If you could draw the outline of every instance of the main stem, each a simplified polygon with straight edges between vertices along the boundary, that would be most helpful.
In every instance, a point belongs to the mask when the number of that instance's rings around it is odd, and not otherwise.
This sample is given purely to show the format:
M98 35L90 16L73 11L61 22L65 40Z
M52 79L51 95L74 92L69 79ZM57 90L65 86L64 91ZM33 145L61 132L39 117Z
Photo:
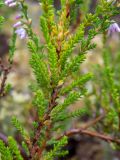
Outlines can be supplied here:
M32 141L32 147L30 151L30 158L33 159L33 156L36 156L36 154L39 159L41 159L39 158L43 155L42 154L46 147L46 143L49 138L50 138L50 134L52 125L52 123L50 119L50 114L53 108L57 105L56 101L58 94L58 88L54 88L52 92L50 101L48 106L48 110L44 116L43 120L40 122L39 123L38 127L37 127L35 135ZM43 142L41 147L39 147L37 143L39 139L41 132L41 131L45 125L46 123L45 139Z

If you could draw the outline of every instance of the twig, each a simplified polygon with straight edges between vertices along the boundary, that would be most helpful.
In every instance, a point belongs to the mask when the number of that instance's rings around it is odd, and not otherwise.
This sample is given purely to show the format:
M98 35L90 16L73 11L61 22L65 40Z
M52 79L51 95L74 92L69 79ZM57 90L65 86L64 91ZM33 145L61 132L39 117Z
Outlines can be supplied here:
M120 139L117 139L108 135L101 134L96 132L85 130L84 130L80 133L84 134L94 137L96 137L108 142L112 142L116 143L120 145Z
M7 138L4 134L0 133L0 138L7 146Z
M70 137L71 136L78 134L82 134L94 137L96 137L108 142L112 142L116 143L120 145L120 139L117 139L108 135L106 135L96 132L88 130L85 130L80 128L78 129L71 129L71 130L66 132L62 135L57 138L57 140L59 140L64 136Z
M6 94L4 92L5 86L5 82L6 84L7 77L10 71L11 67L12 66L4 67L4 65L2 63L1 58L0 61L0 67L2 74L3 72L3 76L0 86L0 97L2 97Z
M71 130L66 132L62 135L57 138L57 140L59 140L64 136L70 137L71 136L78 134L83 134L88 135L94 137L96 137L108 142L112 142L116 143L120 145L120 139L117 139L108 135L106 135L96 132L88 130L86 129L94 125L99 121L104 118L105 114L104 114L102 115L101 115L84 126L84 127L76 129L71 129Z
M80 129L72 129L72 130L70 130L70 131L66 132L63 135L57 138L58 140L61 139L63 136L67 134L69 135L71 133L73 136L75 131L75 134L77 134L82 131L81 130L85 130L91 127L91 126L94 126L95 124L104 118L105 114L103 114L90 121L84 125L84 126L80 127ZM72 134L72 131L73 131L73 134ZM70 131L71 131L71 132ZM77 131L78 131L78 132ZM77 133L76 133L77 132ZM61 137L61 138L60 138Z

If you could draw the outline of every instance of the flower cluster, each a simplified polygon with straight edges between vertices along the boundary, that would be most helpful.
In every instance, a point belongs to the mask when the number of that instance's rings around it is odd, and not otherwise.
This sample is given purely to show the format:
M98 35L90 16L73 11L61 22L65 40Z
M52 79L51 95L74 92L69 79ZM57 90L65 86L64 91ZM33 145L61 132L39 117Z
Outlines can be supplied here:
M27 35L26 30L22 27L23 25L24 24L20 21L19 21L13 25L13 29L14 27L16 29L15 33L21 38L19 39L25 39ZM9 7L14 7L20 4L14 0L5 0L5 5L7 5ZM16 18L17 20L23 17L21 16L23 15L17 15Z

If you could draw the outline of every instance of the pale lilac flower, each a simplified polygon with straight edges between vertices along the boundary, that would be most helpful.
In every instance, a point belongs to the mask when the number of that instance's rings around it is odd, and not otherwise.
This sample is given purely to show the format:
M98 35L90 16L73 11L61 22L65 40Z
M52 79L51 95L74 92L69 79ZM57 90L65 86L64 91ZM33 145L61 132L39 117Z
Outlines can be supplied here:
M19 21L12 26L15 28L19 27L23 24L21 23L23 22Z
M18 3L15 2L11 3L7 6L12 7L13 7L17 5L17 4Z
M27 37L26 30L23 28L18 28L15 32L19 37L20 35L20 39L25 39Z
M120 32L120 28L118 24L117 23L113 23L113 25L112 23L108 29L108 35L110 35L114 33Z

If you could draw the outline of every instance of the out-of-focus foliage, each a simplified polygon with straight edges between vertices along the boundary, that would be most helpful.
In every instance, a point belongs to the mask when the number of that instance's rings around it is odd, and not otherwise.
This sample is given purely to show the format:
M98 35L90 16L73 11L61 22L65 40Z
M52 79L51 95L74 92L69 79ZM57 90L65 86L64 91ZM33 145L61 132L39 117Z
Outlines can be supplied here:
M103 60L103 64L101 65L98 64L93 66L95 67L93 69L95 75L92 83L93 85L92 92L90 93L90 97L86 97L86 101L90 100L91 102L91 107L94 106L95 106L95 114L98 115L102 113L106 115L102 124L100 124L100 129L102 126L102 128L105 132L114 134L114 136L119 135L119 126L120 128L119 122L120 122L119 118L120 112L119 114L120 105L120 101L119 96L120 98L120 91L119 93L120 88L120 84L119 83L120 79L119 74L119 66L120 68L118 61L119 61L120 53L118 52L112 54L112 51L110 47L105 46L105 47L103 50L102 56ZM92 101L91 100L91 97L94 96L94 102Z
M0 16L0 27L2 25L4 21L4 17L2 16ZM3 5L3 1L1 0L0 3L0 9Z

